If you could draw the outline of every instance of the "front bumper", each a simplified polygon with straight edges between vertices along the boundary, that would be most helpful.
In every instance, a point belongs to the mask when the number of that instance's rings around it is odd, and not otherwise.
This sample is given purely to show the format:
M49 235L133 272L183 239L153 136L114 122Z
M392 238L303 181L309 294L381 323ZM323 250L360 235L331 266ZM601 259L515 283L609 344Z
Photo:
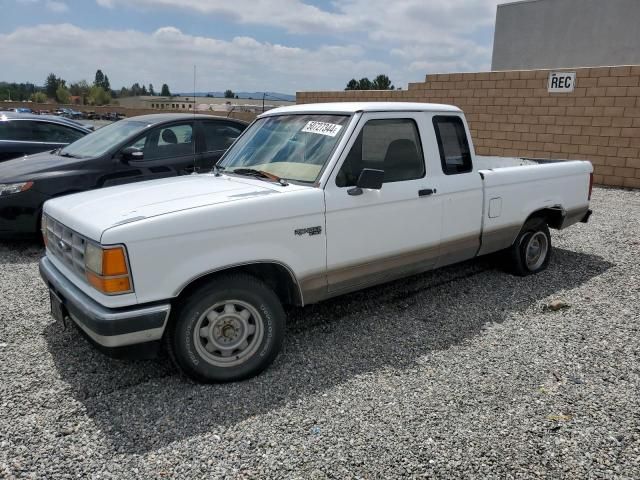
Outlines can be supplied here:
M60 272L47 257L43 257L39 263L40 274L47 285L60 298L69 317L95 342L102 347L113 348L156 341L161 339L170 314L170 304L165 304L111 309L100 305L79 289L64 276Z

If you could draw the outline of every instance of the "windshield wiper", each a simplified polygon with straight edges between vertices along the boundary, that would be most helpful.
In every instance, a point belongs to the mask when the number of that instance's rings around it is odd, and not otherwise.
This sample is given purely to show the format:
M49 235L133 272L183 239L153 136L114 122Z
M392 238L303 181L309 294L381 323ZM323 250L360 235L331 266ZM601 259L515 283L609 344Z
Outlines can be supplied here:
M65 152L60 151L58 154L60 156L70 158L82 158L75 155Z
M229 172L231 173L235 173L240 175L244 175L268 179L276 182L283 186L289 185L286 179L281 178L271 173L260 170L249 168L237 168Z

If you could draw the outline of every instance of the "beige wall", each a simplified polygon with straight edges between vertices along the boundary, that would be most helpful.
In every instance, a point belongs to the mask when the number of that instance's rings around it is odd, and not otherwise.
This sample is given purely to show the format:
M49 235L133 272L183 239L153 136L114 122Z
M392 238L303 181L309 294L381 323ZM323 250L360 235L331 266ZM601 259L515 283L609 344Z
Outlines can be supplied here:
M577 72L577 87L573 93L547 93L548 70L465 73L428 75L425 82L411 83L406 91L371 91L297 92L297 103L310 103L340 101L409 101L453 104L465 110L477 153L482 155L515 156L552 159L588 159L594 164L596 184L640 188L640 65L563 70Z

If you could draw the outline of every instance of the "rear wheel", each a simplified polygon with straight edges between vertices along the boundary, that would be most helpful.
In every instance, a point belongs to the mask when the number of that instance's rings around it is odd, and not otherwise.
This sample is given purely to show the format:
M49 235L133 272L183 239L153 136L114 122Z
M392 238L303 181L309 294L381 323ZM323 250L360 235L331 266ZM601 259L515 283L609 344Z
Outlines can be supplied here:
M176 313L176 317L168 332L167 342L174 361L183 372L196 380L206 382L217 382L241 380L258 374L274 360L281 348L285 326L285 314L277 295L263 283L250 275L235 274L222 276L211 283L192 292Z
M550 232L545 220L540 217L535 217L528 220L523 227L515 241L509 250L509 255L513 272L517 275L524 276L537 273L543 270L548 266L551 256L552 249Z

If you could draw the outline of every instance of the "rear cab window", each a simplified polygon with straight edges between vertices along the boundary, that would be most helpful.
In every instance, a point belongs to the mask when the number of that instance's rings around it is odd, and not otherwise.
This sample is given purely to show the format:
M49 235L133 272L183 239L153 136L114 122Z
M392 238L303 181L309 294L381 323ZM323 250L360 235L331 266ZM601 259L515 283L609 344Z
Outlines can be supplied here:
M457 116L449 116L439 115L433 117L433 124L438 145L443 173L447 175L451 175L471 172L473 168L470 148L464 124L461 118Z

